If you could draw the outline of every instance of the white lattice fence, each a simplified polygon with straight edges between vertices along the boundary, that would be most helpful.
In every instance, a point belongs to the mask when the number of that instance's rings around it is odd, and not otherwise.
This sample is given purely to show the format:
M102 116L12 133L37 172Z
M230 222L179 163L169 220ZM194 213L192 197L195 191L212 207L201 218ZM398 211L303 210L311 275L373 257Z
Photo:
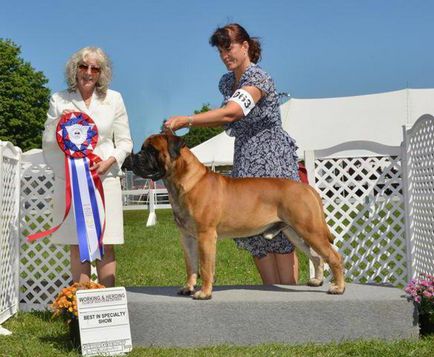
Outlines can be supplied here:
M70 272L69 249L65 246L51 244L49 238L44 238L36 242L28 243L26 237L30 234L45 230L52 226L52 199L54 188L53 172L47 165L24 163L21 185L21 218L20 241L20 309L27 311L33 309L40 310L45 309L54 300L61 287L71 284Z
M319 192L323 200L327 221L332 232L336 236L335 245L343 256L348 280L361 283L379 283L397 285L404 285L407 281L406 247L405 234L405 217L401 173L401 147L392 147L370 142L349 142L324 150L306 152L305 157L308 171L309 181ZM326 278L331 275L326 270ZM351 150L352 154L347 153Z
M20 170L21 150L9 143L4 142L0 142L0 324L14 314L18 309L18 273L19 261L18 238L19 197L20 193L19 189L20 183Z
M407 163L405 167L407 178L407 195L408 199L407 214L407 227L408 233L409 259L411 263L409 267L411 277L414 277L421 273L426 273L434 275L434 117L430 115L424 115L418 119L410 130L404 130L404 146L407 158Z

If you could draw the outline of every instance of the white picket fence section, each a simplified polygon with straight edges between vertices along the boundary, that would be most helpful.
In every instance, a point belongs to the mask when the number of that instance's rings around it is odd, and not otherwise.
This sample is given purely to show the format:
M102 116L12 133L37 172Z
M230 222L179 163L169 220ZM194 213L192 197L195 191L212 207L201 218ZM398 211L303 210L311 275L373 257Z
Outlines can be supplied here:
M404 285L408 280L406 256L405 214L402 173L402 152L400 147L385 146L374 142L355 141L346 143L324 150L310 151L305 153L306 165L309 181L318 191L322 197L328 225L336 238L334 243L343 256L347 279L360 283L377 283L397 285ZM351 158L346 152L352 151ZM327 269L326 278L330 275Z
M133 210L148 209L151 211L158 209L171 208L168 195L167 188L158 188L158 184L149 179L138 178L132 171L126 171L123 181L123 210Z
M171 207L169 200L167 188L162 188L158 189L154 188L151 180L148 180L146 184L146 188L141 189L127 190L122 190L123 200L123 210L149 210L148 219L146 225L147 227L155 225L157 222L156 209L170 209Z
M169 201L167 189L163 188L155 189L157 188L146 187L148 188L129 190L122 190L123 200L123 210L134 210L151 209L152 206L155 209L165 209L172 208Z
M50 167L43 163L42 154L36 158L32 157L23 160L21 187L20 248L20 309L25 311L45 309L54 299L61 288L71 284L69 250L68 246L51 244L49 237L30 243L25 239L28 235L45 230L53 226L52 213L52 199L54 192L54 174Z
M404 285L411 278L422 272L434 275L434 116L424 116L418 120L411 130L404 130L404 140L401 147L391 147L369 142L355 142L345 143L329 149L306 152L306 164L311 184L317 189L323 200L328 223L336 237L335 245L345 258L346 278L356 282L388 284L396 286ZM29 244L26 240L27 235L52 226L52 202L54 173L43 162L42 155L29 156L23 155L22 169L20 169L21 152L8 144L2 144L0 154L1 201L0 274L0 323L12 315L18 308L27 311L33 309L46 309L60 289L71 282L69 267L69 253L66 247L52 245L48 238ZM124 206L143 205L148 208L153 200L158 200L158 191L146 186L140 191L124 191Z
M18 237L19 221L20 178L21 150L9 143L0 142L0 324L17 312L19 300L19 252Z
M409 276L413 277L421 273L426 273L434 275L434 117L430 115L422 115L417 121L410 130L404 130L404 148L406 159L406 163L404 166L406 181L406 223L408 254L408 266Z

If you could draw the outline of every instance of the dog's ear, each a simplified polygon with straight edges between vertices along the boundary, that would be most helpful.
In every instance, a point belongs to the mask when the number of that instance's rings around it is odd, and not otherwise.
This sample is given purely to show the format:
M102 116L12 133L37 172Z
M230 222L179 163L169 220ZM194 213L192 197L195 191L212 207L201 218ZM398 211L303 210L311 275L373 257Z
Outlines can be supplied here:
M172 160L174 160L179 157L181 149L186 146L184 140L180 137L173 135L166 135L168 143L168 151L170 156Z
M133 169L133 156L135 155L132 151L125 159L122 165L121 170L124 171L129 170L127 171L132 171Z
M163 126L162 130L161 128L161 133L167 135L174 135L172 130L169 128Z

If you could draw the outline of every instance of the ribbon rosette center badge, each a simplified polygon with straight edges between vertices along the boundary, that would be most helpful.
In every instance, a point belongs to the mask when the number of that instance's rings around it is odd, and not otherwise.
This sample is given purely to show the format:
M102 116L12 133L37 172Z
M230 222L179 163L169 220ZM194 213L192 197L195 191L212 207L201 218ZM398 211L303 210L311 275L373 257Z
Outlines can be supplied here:
M92 261L103 258L103 244L102 240L104 231L105 223L104 195L101 181L96 171L91 171L90 167L101 159L92 152L98 141L98 132L97 127L91 118L84 113L78 112L71 112L61 116L56 131L56 138L60 148L65 153L66 203L65 214L62 222L49 230L31 235L27 238L31 241L44 237L56 231L67 217L72 203L74 213L81 261Z
M92 127L82 125L74 124L65 128L68 132L71 142L77 146L81 145L87 138L87 134L89 130Z

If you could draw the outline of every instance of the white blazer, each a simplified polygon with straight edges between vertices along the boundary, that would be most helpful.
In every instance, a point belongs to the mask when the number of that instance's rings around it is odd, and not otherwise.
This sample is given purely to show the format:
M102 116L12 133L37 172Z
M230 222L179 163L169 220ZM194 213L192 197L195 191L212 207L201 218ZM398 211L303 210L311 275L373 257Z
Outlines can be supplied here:
M43 134L42 145L45 160L51 167L54 171L56 177L65 179L64 160L65 155L58 146L56 139L56 127L63 110L71 110L83 112L92 118L98 129L98 142L96 147L94 153L104 160L112 156L116 159L116 162L105 176L107 177L121 175L120 169L127 155L131 153L133 146L130 134L127 112L120 93L112 90L108 90L105 99L100 99L94 91L89 109L85 104L79 92L78 91L72 92L66 91L58 92L52 95Z

